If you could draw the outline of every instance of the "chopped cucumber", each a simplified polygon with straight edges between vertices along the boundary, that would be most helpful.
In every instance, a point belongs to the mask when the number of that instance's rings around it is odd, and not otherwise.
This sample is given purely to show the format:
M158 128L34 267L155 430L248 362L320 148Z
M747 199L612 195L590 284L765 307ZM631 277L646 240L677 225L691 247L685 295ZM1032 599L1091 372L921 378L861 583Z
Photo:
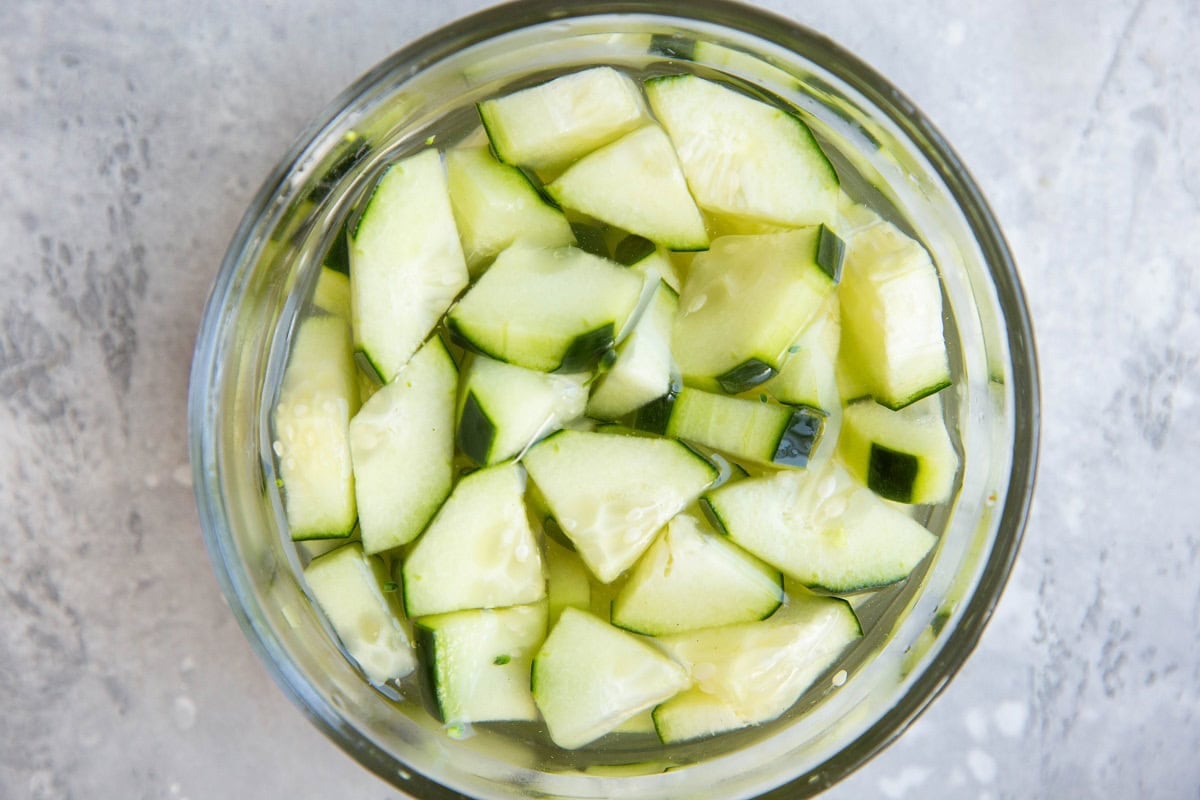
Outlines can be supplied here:
M672 333L672 349L686 382L700 388L738 393L770 379L780 367L796 337L813 320L827 297L834 293L841 267L840 240L827 228L822 226L759 236L727 236L714 241L710 250L694 258L680 297L679 310Z
M345 649L372 683L379 684L404 677L413 671L417 663L395 599L396 592L385 592L384 585L390 580L380 557L365 555L360 543L350 543L312 560L304 570L304 577L313 598L324 613Z
M449 194L471 277L478 277L492 258L518 240L537 246L552 247L573 244L575 240L569 224L561 211L549 206L520 170L497 161L484 146L451 150L447 153L446 162Z
M655 636L766 618L777 609L783 597L781 574L718 535L702 529L700 521L682 513L674 519L635 566L615 600L612 611L612 624L632 631Z
M942 298L937 272L926 250L891 224L882 221L857 233L850 242L842 284L839 291L844 345L872 397L891 408L901 408L950 384L950 374L942 320Z
M635 562L650 545L656 532L714 481L718 473L709 463L677 441L613 434L562 431L532 447L523 461L555 518L593 574L604 583L611 582Z
M701 208L711 212L791 226L824 224L836 220L839 185L837 174L806 125L792 113L751 98L731 88L689 74L651 79L645 85L650 105L673 141L691 190Z
M525 477L520 466L510 463L474 472L461 480L406 558L402 568L406 611L411 618L468 609L500 607L533 603L545 597L546 588L540 547L531 532L523 500Z
M845 410L843 432L838 447L838 454L851 473L881 497L902 503L917 504L938 503L950 499L958 466L958 459L940 412L940 404L934 396L896 412L869 400L852 403ZM928 410L923 407L934 400Z
M429 149L389 166L376 187L353 233L350 248L351 273L350 282L355 343L384 381L389 383L432 331L456 296L468 284L468 273L451 208L443 164L437 150Z
M456 366L439 338L435 336L426 343L391 382L372 395L348 425L363 546L367 553L376 553L408 543L420 533L449 493L453 476L454 412L458 376Z
M560 204L674 250L701 250L708 247L709 242L703 219L690 194L674 150L667 136L658 126L648 125L580 159L546 188Z
M668 654L685 666L696 683L695 688L658 706L653 713L657 730L664 743L685 741L775 719L791 707L863 632L849 604L840 598L798 595L789 597L785 606L768 620L720 627L660 638L659 643Z
M615 420L666 394L670 387L673 364L670 348L670 333L678 307L678 297L664 282L659 281L649 306L638 321L630 335L618 348L615 362L593 385L586 407L588 415L598 419Z
M729 483L706 495L703 504L710 511L715 525L743 548L809 588L847 594L903 581L936 543L936 538L917 522L893 508L857 482L833 459L813 472L786 472Z
M655 275L662 280L677 296L683 284L682 278L679 267L676 263L670 251L661 247L656 247L651 251L645 251L642 257L628 264L632 268L639 272L649 280ZM643 238L632 235L618 243L614 257L619 263L625 263L622 259L622 255L628 258L637 255L633 245L624 245L628 241ZM622 254L622 246L629 248Z
M440 715L446 724L498 721L531 721L539 718L530 689L531 661L547 635L547 615L545 603L498 609L476 609L419 618L415 625L416 637L426 664Z
M544 548L547 576L547 593L549 620L551 625L555 624L564 608L571 607L587 610L591 603L591 590L587 567L575 552L563 546L552 538L547 538L544 543Z
M349 324L351 318L350 284L348 276L327 266L323 266L318 278L313 297L313 305L329 314L339 316Z
M841 405L835 371L840 335L840 316L838 298L834 295L828 299L821 311L788 348L786 359L776 375L759 387L750 391L747 396L761 389L780 402L790 405L805 405L820 409L828 414Z
M501 253L491 267L449 313L447 324L456 337L473 349L497 359L536 370L571 372L585 371L610 350L641 295L642 281L638 274L574 248L540 249L518 244Z
M623 722L660 703L687 687L689 680L685 670L644 641L578 609L566 608L535 658L532 670L532 691L537 706L545 720L551 740L564 749L577 749L613 730Z
M359 408L349 330L344 320L335 316L317 316L306 319L296 332L276 406L273 411L274 446L284 489L285 509L291 536L294 540L349 537L356 521L355 477L352 469L349 436L350 418Z
M564 424L581 416L587 403L586 374L560 375L545 373L493 360L484 356L475 356L465 372L460 393L457 440L460 451L480 465L494 464L518 456L533 442L561 428Z
M566 75L536 86L481 103L478 110L495 152L505 162L525 166L541 172L553 172L645 123L645 110L641 95L635 83L627 76L610 67L598 67Z

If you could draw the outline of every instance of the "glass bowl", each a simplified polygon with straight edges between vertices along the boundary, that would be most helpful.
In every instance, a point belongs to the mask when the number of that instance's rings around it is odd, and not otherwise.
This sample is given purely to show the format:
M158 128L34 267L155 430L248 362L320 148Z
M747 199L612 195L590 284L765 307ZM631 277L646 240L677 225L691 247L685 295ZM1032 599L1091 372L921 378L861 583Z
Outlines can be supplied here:
M201 523L216 575L245 633L283 689L331 739L380 777L416 798L726 798L811 796L844 777L897 737L942 689L973 648L993 610L1016 555L1032 493L1038 433L1037 371L1030 322L1011 255L987 205L956 155L920 111L877 73L827 39L789 20L724 0L678 3L633 0L581 3L528 0L479 12L405 47L348 88L283 157L250 206L225 256L204 316L194 357L189 400L190 449ZM371 686L345 657L304 591L296 549L285 537L267 424L292 331L337 227L388 160L422 145L439 120L469 119L479 98L598 61L661 72L680 68L717 72L791 103L827 144L850 193L866 193L925 243L940 270L955 384L943 401L963 455L957 499L922 519L941 538L934 554L908 581L856 603L867 633L834 675L809 692L794 711L776 722L686 747L567 756L485 731L454 739L413 700L391 697Z

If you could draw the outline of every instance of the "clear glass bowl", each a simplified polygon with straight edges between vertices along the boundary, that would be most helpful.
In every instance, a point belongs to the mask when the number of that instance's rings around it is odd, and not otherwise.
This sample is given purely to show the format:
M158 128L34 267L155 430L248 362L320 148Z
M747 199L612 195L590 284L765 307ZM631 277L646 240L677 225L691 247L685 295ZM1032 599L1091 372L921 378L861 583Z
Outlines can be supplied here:
M284 157L248 209L221 267L198 336L189 396L190 446L201 522L216 574L239 622L277 681L318 727L366 767L416 798L725 798L810 796L838 781L898 736L945 685L975 645L1011 570L1031 500L1038 434L1037 370L1030 323L1012 258L983 198L953 151L912 103L870 68L822 36L778 16L720 0L684 3L636 1L577 3L528 0L467 17L402 49L347 89ZM956 385L944 399L964 456L957 499L925 520L941 540L920 574L858 606L869 633L844 662L846 682L826 681L785 718L759 728L678 749L564 757L485 732L454 740L414 702L393 702L369 685L343 656L299 581L297 552L284 537L267 421L297 313L302 308L337 225L388 159L422 144L435 122L458 112L470 116L476 100L561 70L599 62L667 69L683 60L689 68L722 72L794 104L821 140L835 144L843 171L866 179L849 190L872 193L871 202L892 210L927 245L942 274Z

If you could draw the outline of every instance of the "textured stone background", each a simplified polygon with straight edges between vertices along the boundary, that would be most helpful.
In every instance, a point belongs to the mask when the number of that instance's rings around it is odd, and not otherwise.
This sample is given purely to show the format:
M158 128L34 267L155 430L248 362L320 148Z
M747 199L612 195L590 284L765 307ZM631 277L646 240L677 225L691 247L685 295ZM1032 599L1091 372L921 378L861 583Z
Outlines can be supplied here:
M394 48L480 5L466 0L230 3L3 0L0 8L0 498L0 798L397 798L313 730L266 676L222 601L200 540L185 451L185 389L193 338L216 265L250 196L284 148L339 89ZM940 700L896 745L828 796L838 798L1195 798L1200 790L1200 605L1196 409L1200 339L1200 5L1195 0L951 2L773 1L765 4L824 31L894 79L952 140L994 206L1016 253L1035 318L1044 380L1043 456L1034 514L1016 574L978 651Z

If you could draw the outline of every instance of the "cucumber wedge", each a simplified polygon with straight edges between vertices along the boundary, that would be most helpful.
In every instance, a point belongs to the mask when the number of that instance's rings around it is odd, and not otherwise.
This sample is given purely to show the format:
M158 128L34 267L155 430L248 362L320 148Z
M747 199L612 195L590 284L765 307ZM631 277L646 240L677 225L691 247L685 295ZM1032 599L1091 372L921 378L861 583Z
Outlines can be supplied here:
M837 174L806 125L791 113L749 97L726 86L690 75L654 78L646 82L646 93L653 111L671 137L696 203L709 212L791 226L813 225L836 221L839 184Z
M677 441L613 434L567 431L550 436L530 449L523 461L559 525L595 576L602 582L610 583L635 562L650 545L656 532L715 480L718 472L711 464Z
M358 410L358 390L347 322L336 316L317 316L306 319L297 330L272 420L289 530L293 540L348 537L358 517L350 444L350 419Z
M416 621L415 634L429 674L441 718L447 724L499 721L532 721L539 717L529 688L532 658L545 639L547 631L547 615L545 603L499 609L478 609L425 617Z
M666 134L658 126L650 125L628 134L616 141L582 158L545 188L560 204L674 250L701 250L708 247L709 241L703 219L690 194L674 150Z
M414 670L417 662L395 600L396 592L385 592L384 585L390 580L380 557L365 555L359 543L350 543L312 560L303 572L310 592L330 623L345 649L372 683L379 684L404 677Z
M574 248L538 249L518 243L503 252L446 318L449 329L467 347L498 360L541 371L581 372L590 369L613 345L641 296L643 282L640 276L606 260Z
M456 366L439 338L434 337L411 359L393 381L374 393L350 423L350 444L356 481L355 486L363 545L367 553L376 553L408 543L420 533L451 490L454 438L454 411L458 377Z
M475 608L489 608L528 604L544 599L546 592L541 551L530 529L523 500L526 479L519 465L511 463L476 471L460 481L403 563L404 605L410 618Z
M666 394L670 389L673 361L670 349L670 333L678 307L678 297L664 282L659 281L650 304L628 337L618 348L615 362L593 385L586 409L589 416L605 420L615 420Z
M723 538L705 530L696 518L683 514L672 519L668 527L633 568L625 585L615 599L612 611L612 623L631 631L655 636L762 619L775 612L783 598L782 577L779 573Z
M337 315L350 324L351 316L350 286L348 275L323 265L314 290L313 305L329 314Z
M586 610L591 606L591 592L589 574L586 566L576 553L559 544L552 538L547 537L544 541L544 552L547 575L547 597L550 625L555 624L564 608L571 607Z
M564 749L577 749L610 732L623 722L660 703L688 686L690 680L682 668L645 642L579 609L566 608L535 658L532 670L532 693L553 741Z
M941 405L934 396L896 412L868 400L850 404L845 411L842 436L838 446L838 455L852 474L881 497L901 503L924 504L944 502L951 496L958 467L958 459L941 414Z
M360 218L350 243L352 313L356 347L362 352L385 383L392 380L433 329L460 291L468 284L468 273L450 204L444 168L438 151L429 149L393 164L382 176Z

